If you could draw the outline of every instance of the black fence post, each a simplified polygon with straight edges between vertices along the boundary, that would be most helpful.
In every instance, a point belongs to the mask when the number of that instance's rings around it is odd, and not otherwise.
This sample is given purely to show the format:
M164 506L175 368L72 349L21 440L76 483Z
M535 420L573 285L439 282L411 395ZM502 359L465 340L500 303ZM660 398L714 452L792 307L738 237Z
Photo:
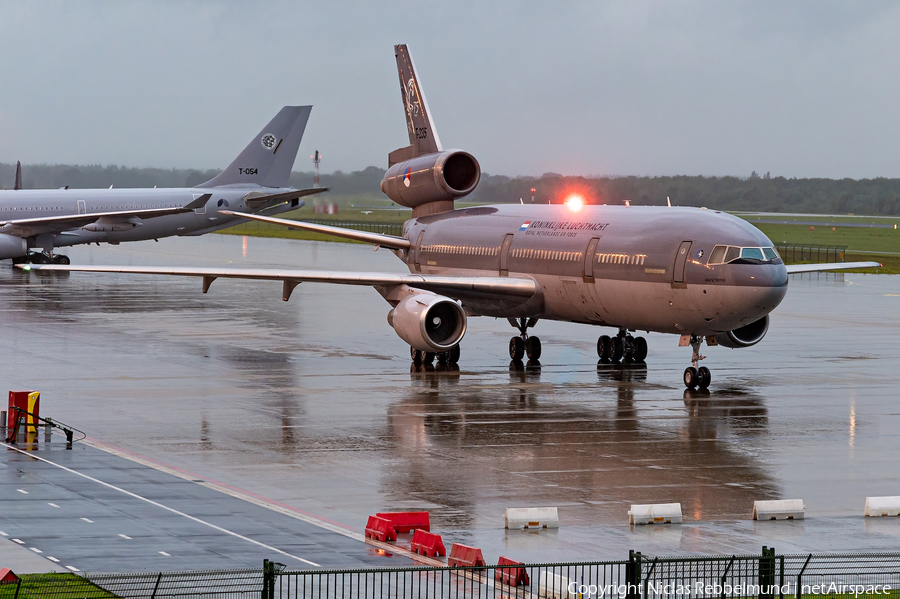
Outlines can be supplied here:
M775 584L776 573L775 556L775 549L763 546L759 567L759 580L760 590L759 599L774 599L773 588Z
M640 599L641 578L641 561L642 557L641 553L629 550L629 560L625 567L626 589L626 599Z
M261 599L274 599L274 563L264 558L263 565L263 587L261 595Z

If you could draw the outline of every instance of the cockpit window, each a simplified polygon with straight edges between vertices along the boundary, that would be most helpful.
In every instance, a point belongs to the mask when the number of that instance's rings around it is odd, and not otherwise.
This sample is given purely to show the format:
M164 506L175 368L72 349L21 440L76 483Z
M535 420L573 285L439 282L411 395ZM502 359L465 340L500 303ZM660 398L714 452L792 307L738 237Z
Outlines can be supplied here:
M750 247L722 246L715 246L709 257L708 265L730 263L741 260L744 263L750 263L767 262L779 259L781 258L773 247Z
M762 261L764 259L762 249L757 247L746 247L741 249L741 258L745 259L749 259Z
M708 264L719 264L723 263L727 246L716 246L710 255L708 262Z

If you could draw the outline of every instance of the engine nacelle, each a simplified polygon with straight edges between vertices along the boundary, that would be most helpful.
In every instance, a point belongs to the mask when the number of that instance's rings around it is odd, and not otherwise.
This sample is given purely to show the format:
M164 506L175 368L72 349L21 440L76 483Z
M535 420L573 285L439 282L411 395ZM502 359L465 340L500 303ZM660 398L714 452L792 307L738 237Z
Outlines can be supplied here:
M465 334L467 321L465 312L459 304L449 298L431 293L424 292L413 294L401 300L388 315L388 321L398 335L411 346L417 349L429 352L445 352L458 344Z
M0 234L0 259L15 258L24 256L28 253L28 248L26 239L6 234Z
M716 340L719 345L731 348L742 348L752 346L761 341L767 332L769 325L769 316L767 315L760 319L737 329L716 335Z
M394 164L389 168L381 183L381 189L391 200L405 207L414 208L433 202L450 201L467 195L473 191L480 180L481 172L479 162L470 154L460 150L450 150L439 153L427 154Z

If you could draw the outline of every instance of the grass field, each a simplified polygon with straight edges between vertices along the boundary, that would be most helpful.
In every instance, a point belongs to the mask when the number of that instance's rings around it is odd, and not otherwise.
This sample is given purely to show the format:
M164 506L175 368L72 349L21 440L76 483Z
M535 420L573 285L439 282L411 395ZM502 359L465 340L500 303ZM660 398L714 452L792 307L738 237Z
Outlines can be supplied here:
M27 599L49 597L56 599L98 599L117 598L117 595L110 593L91 583L83 578L70 573L48 573L44 574L24 574L20 577L22 582L18 592L18 599ZM18 584L0 584L0 599L13 599L16 595Z

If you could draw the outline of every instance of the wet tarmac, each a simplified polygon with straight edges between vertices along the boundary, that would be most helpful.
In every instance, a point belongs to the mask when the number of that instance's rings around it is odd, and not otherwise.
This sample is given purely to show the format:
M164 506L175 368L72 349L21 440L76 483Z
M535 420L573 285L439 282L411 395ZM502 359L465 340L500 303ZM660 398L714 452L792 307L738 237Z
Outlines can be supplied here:
M898 457L900 358L900 277L879 275L793 276L787 299L774 313L766 340L750 349L703 348L714 377L709 394L685 392L679 379L691 353L672 336L650 334L647 368L598 367L594 348L601 329L543 321L534 329L545 347L540 369L510 364L505 350L513 329L503 320L471 319L458 372L414 372L405 346L385 322L388 306L372 289L300 284L289 303L281 302L281 284L218 280L204 296L196 279L81 274L47 276L0 268L0 372L6 388L42 390L42 413L77 426L93 438L217 480L362 531L367 514L385 510L426 509L445 540L480 546L490 562L500 554L525 561L623 559L630 548L647 554L757 552L764 543L782 552L895 550L900 540L900 519L863 519L865 496L900 495ZM68 252L74 263L290 267L404 272L404 267L391 253L364 246L214 235L111 247L75 248ZM559 506L561 529L536 533L502 530L505 507ZM682 502L685 525L630 528L627 513L631 503ZM808 519L794 522L751 522L754 499L804 498Z

